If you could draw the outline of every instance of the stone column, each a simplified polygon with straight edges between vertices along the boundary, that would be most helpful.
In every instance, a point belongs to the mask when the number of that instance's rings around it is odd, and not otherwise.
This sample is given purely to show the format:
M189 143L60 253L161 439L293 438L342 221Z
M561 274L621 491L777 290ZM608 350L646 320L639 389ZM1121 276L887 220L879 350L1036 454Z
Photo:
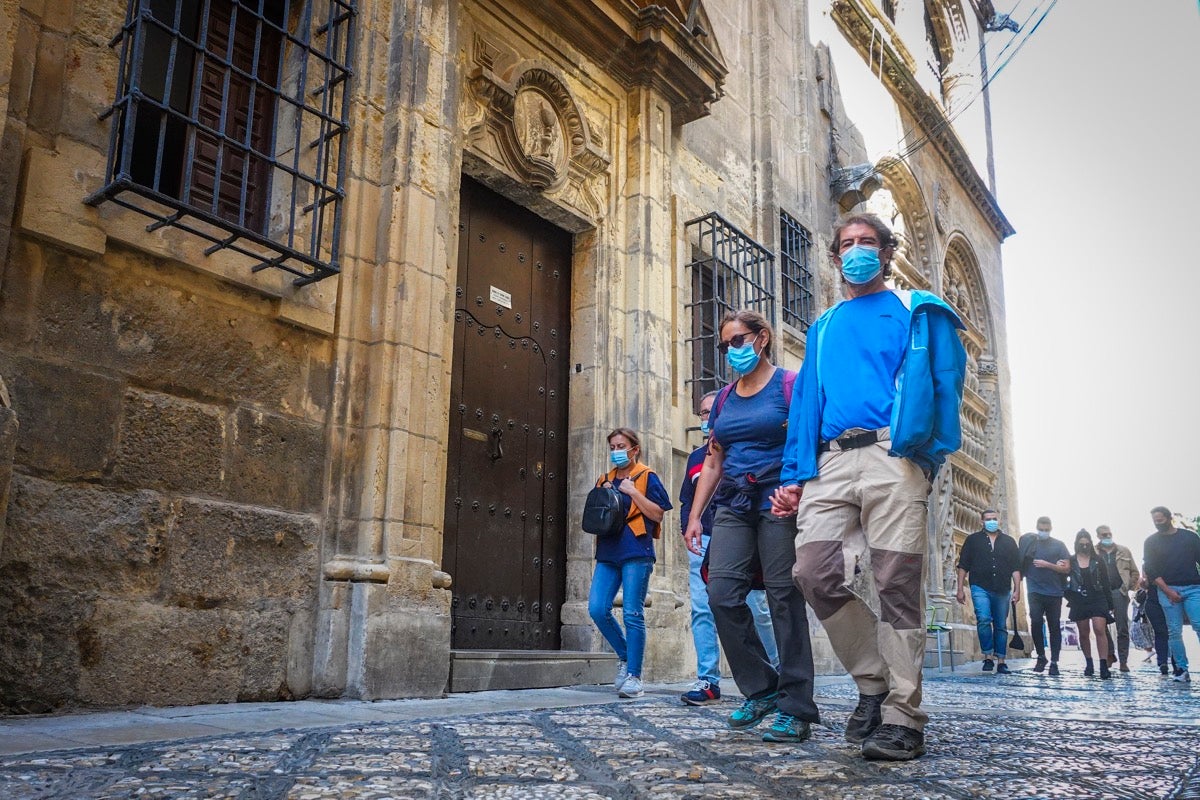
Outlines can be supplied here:
M456 139L457 76L454 60L455 14L445 3L422 0L362 4L344 260L338 312L335 410L330 426L329 521L325 537L314 658L314 694L368 698L439 695L447 685L450 642L450 578L440 571L451 362L449 316L461 154Z
M623 296L618 303L625 309L622 331L623 345L614 362L623 373L625 417L642 438L644 457L668 483L672 453L672 383L671 376L673 237L684 233L673 229L670 174L673 143L672 107L658 90L642 85L629 93L630 121L627 146L625 212L628 249L624 267ZM679 673L679 654L687 650L687 625L677 611L683 604L683 595L671 584L669 567L676 520L668 518L664 536L656 544L658 562L650 586L646 616L648 635L645 676Z
M596 367L572 379L572 413L578 424L573 427L571 444L572 486L584 486L608 462L604 437L614 426L625 425L639 432L646 461L666 480L671 459L671 383L670 362L672 282L672 226L669 177L672 140L671 106L658 90L648 87L634 87L627 96L626 159L615 168L623 171L624 194L618 198L617 218L594 235L596 307L578 310L574 320L577 361L592 357ZM569 549L567 599L563 611L563 649L601 650L605 645L587 615L587 598L593 566L594 539L581 533ZM659 566L651 580L647 627L657 628L678 602L663 571L670 532L657 543ZM653 674L655 660L674 656L653 639L656 629L647 641L647 672ZM590 344L585 329L591 322L595 328ZM577 253L583 251L587 238L576 241Z

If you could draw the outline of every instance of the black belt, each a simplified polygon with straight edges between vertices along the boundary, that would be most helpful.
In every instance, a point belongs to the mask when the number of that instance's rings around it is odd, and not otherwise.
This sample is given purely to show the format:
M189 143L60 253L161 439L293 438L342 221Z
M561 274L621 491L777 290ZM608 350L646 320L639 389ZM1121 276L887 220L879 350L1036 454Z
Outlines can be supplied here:
M876 443L880 441L878 431L872 430L856 434L843 435L834 440L838 444L838 449L843 450L855 449L868 446ZM818 453L828 452L831 448L831 443L828 441L820 441L818 448Z

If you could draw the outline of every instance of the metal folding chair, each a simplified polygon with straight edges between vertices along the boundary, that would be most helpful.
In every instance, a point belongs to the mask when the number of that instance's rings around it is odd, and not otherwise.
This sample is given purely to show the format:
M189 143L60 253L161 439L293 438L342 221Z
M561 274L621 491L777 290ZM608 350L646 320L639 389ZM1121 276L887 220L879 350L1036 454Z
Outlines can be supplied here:
M927 634L935 635L938 670L944 669L943 655L948 653L951 672L954 671L953 629L948 623L948 609L944 606L930 606L927 610Z

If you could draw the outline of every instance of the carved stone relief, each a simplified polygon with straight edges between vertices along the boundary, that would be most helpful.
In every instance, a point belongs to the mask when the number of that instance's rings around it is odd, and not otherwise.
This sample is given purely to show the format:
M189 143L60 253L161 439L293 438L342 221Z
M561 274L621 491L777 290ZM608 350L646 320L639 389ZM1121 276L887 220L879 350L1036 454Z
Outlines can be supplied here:
M604 183L611 160L599 131L592 128L567 84L566 76L556 67L534 58L524 58L480 32L476 32L472 49L473 66L469 73L469 95L462 115L467 125L467 151L536 192L551 195L593 224L605 216Z

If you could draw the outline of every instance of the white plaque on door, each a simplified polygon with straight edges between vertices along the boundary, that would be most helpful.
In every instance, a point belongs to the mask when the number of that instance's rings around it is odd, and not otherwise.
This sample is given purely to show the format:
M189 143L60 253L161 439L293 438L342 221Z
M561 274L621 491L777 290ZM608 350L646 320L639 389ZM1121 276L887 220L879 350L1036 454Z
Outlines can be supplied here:
M494 286L490 286L490 300L495 303L508 309L512 309L512 295L508 292L502 290Z

